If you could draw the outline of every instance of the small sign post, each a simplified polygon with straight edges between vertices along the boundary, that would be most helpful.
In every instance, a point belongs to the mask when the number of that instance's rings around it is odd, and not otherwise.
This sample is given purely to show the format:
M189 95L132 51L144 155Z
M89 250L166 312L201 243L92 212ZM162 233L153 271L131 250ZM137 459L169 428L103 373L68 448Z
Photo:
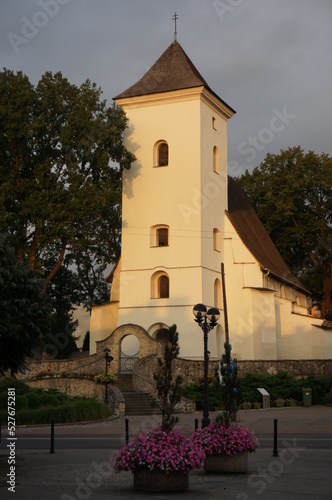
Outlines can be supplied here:
M270 408L270 394L263 388L257 388L257 389L260 393L262 396L262 407L263 409Z

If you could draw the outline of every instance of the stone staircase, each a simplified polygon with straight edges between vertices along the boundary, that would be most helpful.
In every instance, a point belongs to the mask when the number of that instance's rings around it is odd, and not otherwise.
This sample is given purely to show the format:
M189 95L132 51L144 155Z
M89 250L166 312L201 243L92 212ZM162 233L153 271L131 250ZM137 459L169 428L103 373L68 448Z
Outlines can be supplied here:
M152 407L153 398L148 394L140 392L134 391L132 383L132 374L120 374L117 381L116 386L119 388L123 395L125 400L125 416L137 416L150 415L160 413L159 409Z

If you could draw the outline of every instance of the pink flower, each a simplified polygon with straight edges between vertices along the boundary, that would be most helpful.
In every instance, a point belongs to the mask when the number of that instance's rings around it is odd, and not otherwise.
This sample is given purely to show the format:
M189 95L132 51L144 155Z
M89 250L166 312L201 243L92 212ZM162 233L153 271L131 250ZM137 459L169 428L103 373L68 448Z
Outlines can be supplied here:
M194 444L178 431L163 432L159 427L146 434L139 434L134 437L133 440L121 449L114 459L113 464L116 471L133 471L139 467L145 467L151 470L157 469L169 472L174 471L178 471L187 472L197 467L202 466L205 458L205 453L197 448Z
M213 454L225 454L229 456L245 451L252 452L259 446L258 441L255 435L246 428L235 425L233 426L227 426L223 424L215 422L212 422L209 426L202 429L198 429L191 437L191 442L200 449L204 451L206 455Z

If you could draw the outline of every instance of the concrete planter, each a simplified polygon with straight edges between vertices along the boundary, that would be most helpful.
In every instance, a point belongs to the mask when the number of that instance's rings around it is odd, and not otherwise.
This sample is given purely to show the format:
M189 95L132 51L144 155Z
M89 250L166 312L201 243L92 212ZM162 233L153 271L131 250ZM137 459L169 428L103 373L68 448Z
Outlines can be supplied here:
M214 455L216 454L207 455L206 460L204 465L204 469L206 472L223 473L246 473L248 470L248 452L242 452L232 456L228 456L223 454Z
M189 484L189 473L177 472L171 472L167 473L166 471L156 470L151 471L144 468L134 470L134 488L135 490L151 492L179 492L188 490Z

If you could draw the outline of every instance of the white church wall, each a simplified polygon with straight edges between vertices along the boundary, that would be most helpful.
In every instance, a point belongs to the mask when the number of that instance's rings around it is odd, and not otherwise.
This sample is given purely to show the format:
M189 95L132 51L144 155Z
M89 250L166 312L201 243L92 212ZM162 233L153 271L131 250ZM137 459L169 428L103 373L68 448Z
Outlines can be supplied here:
M192 342L192 331L199 327L193 321L192 307L200 301L210 306L214 306L214 287L216 277L220 280L220 267L222 248L220 240L220 249L215 249L212 229L217 228L223 234L223 217L227 201L227 185L225 181L227 168L226 120L216 108L212 111L206 102L202 103L201 88L183 91L121 101L129 120L129 127L126 137L126 146L135 153L137 160L130 170L124 173L122 249L120 280L120 291L119 324L132 323L139 324L147 329L156 322L168 324L176 323L181 334L182 355L190 357L202 357L202 347ZM151 276L158 270L164 270L169 277L169 299L157 299L151 297ZM170 149L168 166L156 167L153 162L153 146L159 140L166 140ZM151 235L151 227L158 224L169 225L169 245L165 247L153 247ZM213 146L219 149L219 175L213 169ZM217 341L211 342L211 354L217 355ZM212 125L212 117L216 117L216 131Z
M276 298L276 309L278 317L278 359L330 359L332 356L332 349L326 349L326 337L331 336L331 332L326 332L318 327L322 322L321 320L308 316L296 314L292 312L293 306L292 301L287 299Z
M277 359L276 327L276 320L274 298L274 291L263 291L252 289L251 292L253 304L252 305L252 325L254 348L254 359L260 360Z
M118 302L114 302L98 306L94 306L91 311L90 324L90 354L93 354L97 352L96 342L104 339L109 336L112 332L117 326L118 314Z
M202 265L209 269L213 269L219 273L222 256L223 251L221 241L219 243L219 249L216 249L213 234L214 229L219 230L219 240L224 236L224 214L227 207L227 119L216 109L211 107L211 104L202 99L200 112L201 142L201 157L200 161L201 175L201 226L202 236L201 240L202 248ZM214 163L214 149L217 149L217 161Z

